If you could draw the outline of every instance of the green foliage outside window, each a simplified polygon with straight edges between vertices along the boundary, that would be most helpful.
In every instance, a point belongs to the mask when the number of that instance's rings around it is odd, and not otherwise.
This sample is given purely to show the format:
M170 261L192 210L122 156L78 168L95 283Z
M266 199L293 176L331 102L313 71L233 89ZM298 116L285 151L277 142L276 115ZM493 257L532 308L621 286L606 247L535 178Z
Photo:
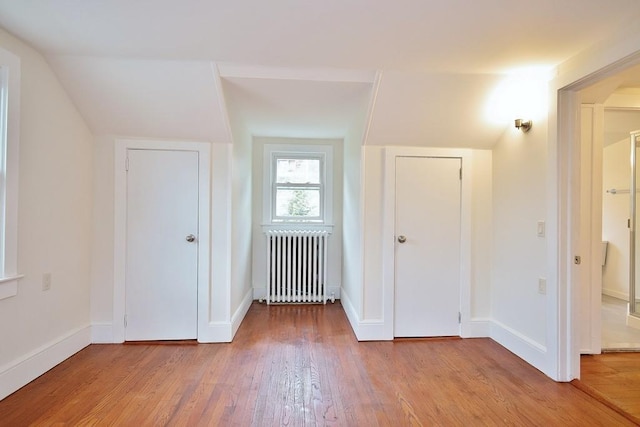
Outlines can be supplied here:
M308 197L307 192L303 190L294 190L294 196L290 200L288 206L288 214L291 216L299 216L303 217L308 215L311 210Z

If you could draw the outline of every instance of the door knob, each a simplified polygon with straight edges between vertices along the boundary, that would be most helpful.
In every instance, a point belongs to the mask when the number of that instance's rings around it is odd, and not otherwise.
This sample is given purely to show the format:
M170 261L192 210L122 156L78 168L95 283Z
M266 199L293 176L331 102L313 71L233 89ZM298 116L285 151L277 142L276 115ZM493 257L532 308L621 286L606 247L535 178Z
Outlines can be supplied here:
M399 243L405 243L407 239L406 240L406 236L402 235L399 235L397 239Z
M186 241L192 243L190 242L194 242L196 239L195 235L191 234L190 234L186 236Z

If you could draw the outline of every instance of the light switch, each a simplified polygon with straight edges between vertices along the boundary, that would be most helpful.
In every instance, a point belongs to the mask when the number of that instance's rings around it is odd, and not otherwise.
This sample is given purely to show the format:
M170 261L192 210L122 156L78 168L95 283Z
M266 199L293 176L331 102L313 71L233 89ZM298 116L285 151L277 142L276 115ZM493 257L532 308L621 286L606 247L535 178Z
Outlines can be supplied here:
M544 278L539 278L538 281L538 293L544 295L546 294L546 279Z
M540 221L537 222L537 236L540 237L544 237L545 235L545 221L540 220Z

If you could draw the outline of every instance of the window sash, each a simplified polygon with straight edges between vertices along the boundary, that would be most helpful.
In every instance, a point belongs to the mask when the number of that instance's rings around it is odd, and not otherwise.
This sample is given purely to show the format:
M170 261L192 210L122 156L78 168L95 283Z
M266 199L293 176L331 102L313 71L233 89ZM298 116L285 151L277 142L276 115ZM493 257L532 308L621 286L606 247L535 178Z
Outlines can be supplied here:
M324 223L325 212L325 199L326 195L325 188L325 158L324 154L318 155L314 153L309 154L289 152L285 153L282 152L273 154L271 165L271 222L303 222ZM278 191L285 190L317 190L319 195L318 215L310 216L284 215L278 215L278 205L277 200ZM315 160L319 161L319 183L301 183L277 182L277 169L279 160Z

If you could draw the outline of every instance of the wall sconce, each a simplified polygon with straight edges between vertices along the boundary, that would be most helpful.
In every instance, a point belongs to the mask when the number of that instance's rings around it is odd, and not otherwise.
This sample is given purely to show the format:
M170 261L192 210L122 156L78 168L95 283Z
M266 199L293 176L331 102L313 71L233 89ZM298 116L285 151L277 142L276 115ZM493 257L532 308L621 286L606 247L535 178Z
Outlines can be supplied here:
M515 126L518 130L522 130L523 132L527 132L531 129L532 125L532 121L530 120L524 121L521 119L516 119L515 122Z

